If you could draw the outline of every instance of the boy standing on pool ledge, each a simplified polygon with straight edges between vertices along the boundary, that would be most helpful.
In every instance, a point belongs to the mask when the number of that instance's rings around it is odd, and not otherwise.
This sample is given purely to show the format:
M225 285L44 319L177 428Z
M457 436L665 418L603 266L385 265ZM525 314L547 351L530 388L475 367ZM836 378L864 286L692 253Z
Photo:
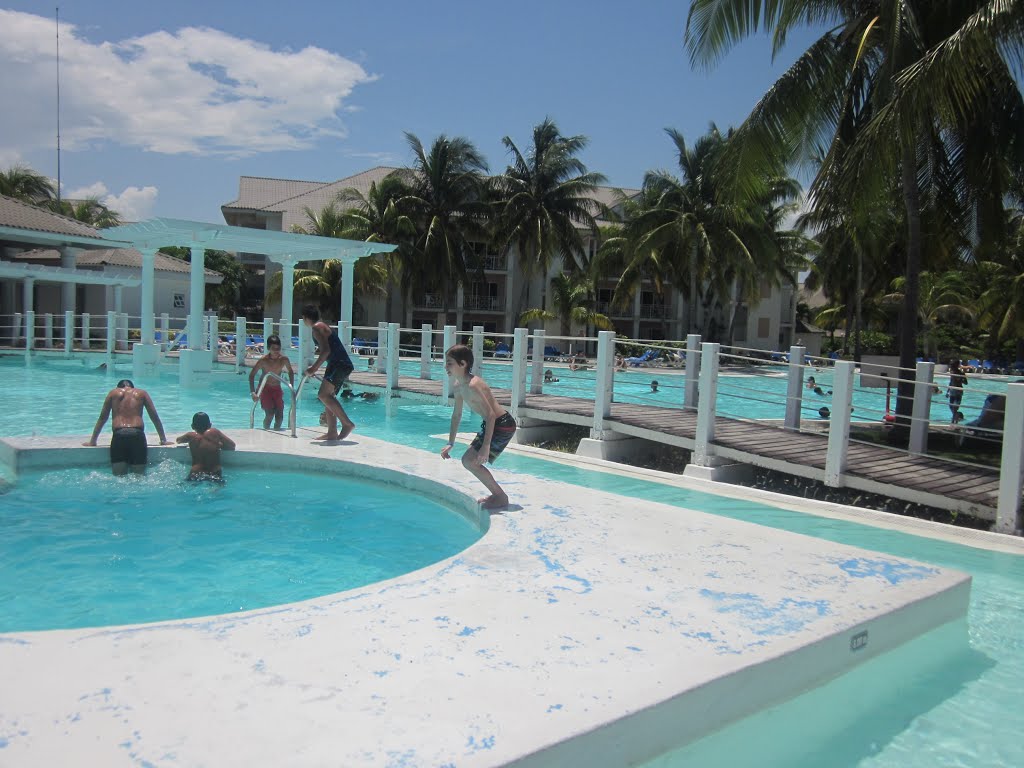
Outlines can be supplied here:
M454 345L445 353L445 371L454 383L454 395L455 399L448 443L439 453L443 459L449 459L461 418L464 401L470 409L483 417L480 431L462 457L462 464L491 492L490 496L478 500L485 509L500 509L508 506L509 500L488 469L484 466L485 462L493 463L506 447L516 432L516 423L513 417L498 403L489 387L482 378L472 373L474 357L471 349L464 345Z
M353 372L354 367L335 329L320 320L319 310L314 305L306 305L302 311L303 322L310 327L318 349L318 356L306 372L309 376L314 376L321 364L326 360L328 365L318 392L318 398L324 405L328 414L327 434L317 439L332 441L344 439L354 430L355 425L345 412L337 397L344 383ZM338 420L342 425L342 431L338 434L337 427Z
M91 437L84 445L96 447L98 436L108 419L113 415L112 421L113 433L110 446L111 472L118 476L126 474L130 470L136 474L145 474L148 455L142 412L144 408L158 433L161 445L171 444L166 438L163 426L150 395L144 389L136 389L131 380L123 379L106 396Z

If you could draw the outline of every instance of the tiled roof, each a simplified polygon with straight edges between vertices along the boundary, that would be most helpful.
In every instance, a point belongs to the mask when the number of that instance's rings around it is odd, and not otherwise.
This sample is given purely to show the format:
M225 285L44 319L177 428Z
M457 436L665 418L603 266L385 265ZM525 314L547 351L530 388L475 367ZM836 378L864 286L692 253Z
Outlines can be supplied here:
M76 267L93 266L117 266L140 269L142 264L142 255L138 250L132 248L104 249L77 252ZM156 271L190 274L191 264L157 251L153 265ZM45 249L38 249L14 254L14 260L36 262L59 261L60 255L57 250ZM206 278L223 278L219 272L203 268Z
M95 228L76 220L12 198L0 195L0 226L85 238L91 238L102 241L103 237Z
M366 195L372 183L378 183L391 173L398 169L393 167L379 166L358 174L338 180L278 201L265 207L265 210L283 213L282 230L288 232L296 225L304 228L308 224L305 208L307 207L314 211L319 211L331 202L342 190L353 188Z
M260 210L279 201L303 194L319 187L325 186L327 182L306 181L244 176L239 179L239 194L236 200L223 206L225 208Z

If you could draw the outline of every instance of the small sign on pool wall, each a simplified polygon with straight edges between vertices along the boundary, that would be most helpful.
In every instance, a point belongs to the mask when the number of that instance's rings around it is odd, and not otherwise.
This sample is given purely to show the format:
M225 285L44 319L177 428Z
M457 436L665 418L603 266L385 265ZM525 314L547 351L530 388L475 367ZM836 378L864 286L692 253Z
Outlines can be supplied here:
M862 650L868 646L868 631L864 630L852 636L850 642L850 650L853 652Z

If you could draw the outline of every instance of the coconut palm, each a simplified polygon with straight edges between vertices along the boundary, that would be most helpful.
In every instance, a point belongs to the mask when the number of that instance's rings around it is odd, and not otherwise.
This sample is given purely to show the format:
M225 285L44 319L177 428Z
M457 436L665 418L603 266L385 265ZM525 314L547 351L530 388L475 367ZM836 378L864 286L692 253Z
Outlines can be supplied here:
M118 226L124 222L119 213L111 209L95 197L87 197L79 200L61 200L59 204L55 201L51 204L54 210L63 215L98 228Z
M939 274L925 271L920 274L920 285L921 293L918 308L920 326L922 330L925 353L935 359L938 355L934 332L937 323L943 321L957 321L966 324L973 324L977 315L970 306L976 298L965 275L959 271L951 271ZM892 292L883 297L883 300L895 303L902 302L903 297L902 293L906 285L906 278L902 276L895 279L892 284Z
M471 243L486 241L487 206L484 199L483 178L487 168L483 157L471 142L464 138L441 135L426 149L415 135L407 132L405 136L413 153L413 166L396 172L407 190L394 204L416 225L416 233L403 264L403 280L422 289L438 289L442 297L444 324L447 320L452 288L466 281L470 272L483 267L473 262L474 252Z
M608 317L593 310L592 287L585 278L577 274L559 273L550 282L550 297L554 312L538 308L526 309L520 316L520 322L524 324L537 321L558 321L560 325L560 336L571 336L573 325L580 326L592 325L603 330L612 330L614 326Z
M16 165L0 172L0 194L36 205L49 206L56 198L56 189L54 184L50 179L26 166Z
M940 193L940 184L953 190L961 211L973 211L976 221L992 221L991 211L1006 189L1006 175L988 172L1000 164L992 159L1010 149L1020 159L1024 101L1011 73L1024 54L1021 1L993 3L981 0L937 4L920 0L858 0L811 5L799 0L748 3L741 0L693 0L688 16L686 39L693 61L711 65L741 40L762 29L772 32L775 53L783 47L790 31L800 25L825 23L826 28L762 99L739 130L733 156L738 164L774 162L821 153L825 156L811 189L812 198L828 195L869 200L898 184L906 215L905 277L899 343L901 367L914 366L922 257L922 208L950 197ZM909 416L913 385L901 387L898 415Z
M577 156L588 144L585 136L563 136L554 121L548 118L533 128L531 146L525 155L508 135L501 140L511 155L511 162L504 173L493 180L497 211L496 240L502 249L516 245L520 259L522 284L517 309L527 300L531 276L548 273L552 258L561 257L568 269L581 269L584 250L581 228L596 237L598 232L595 214L599 212L592 194L605 180L601 174L590 172Z

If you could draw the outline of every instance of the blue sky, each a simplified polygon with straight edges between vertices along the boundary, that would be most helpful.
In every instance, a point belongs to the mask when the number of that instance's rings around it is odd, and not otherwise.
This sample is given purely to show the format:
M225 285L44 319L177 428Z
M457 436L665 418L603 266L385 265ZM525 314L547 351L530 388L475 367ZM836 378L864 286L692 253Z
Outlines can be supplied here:
M689 3L658 0L577 3L549 0L423 2L213 0L160 3L114 0L70 0L61 3L62 186L66 195L94 193L131 218L163 216L222 222L220 205L235 199L239 175L332 181L376 165L406 165L411 158L402 132L414 132L426 145L441 133L468 137L483 152L493 173L504 170L508 158L500 139L507 134L525 150L533 126L549 115L566 135L584 134L590 141L582 160L615 186L638 187L646 170L675 165L665 127L674 127L694 142L714 120L721 128L737 124L813 36L798 34L773 64L767 39L748 40L711 71L692 69L682 41ZM7 2L0 6L0 103L7 105L0 140L0 168L23 162L55 178L55 9L38 2Z

